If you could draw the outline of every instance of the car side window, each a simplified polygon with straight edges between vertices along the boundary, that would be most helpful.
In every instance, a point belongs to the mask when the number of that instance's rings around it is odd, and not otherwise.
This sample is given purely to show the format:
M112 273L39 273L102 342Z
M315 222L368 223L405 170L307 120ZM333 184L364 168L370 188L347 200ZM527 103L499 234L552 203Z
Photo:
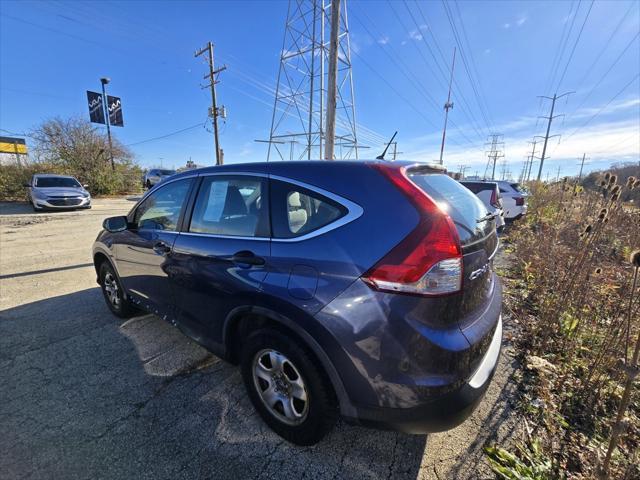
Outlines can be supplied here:
M269 237L269 221L267 205L267 180L259 177L243 176L216 176L204 176L196 199L189 228L189 232L195 233L234 236L253 237Z
M275 238L292 238L301 236L312 232L332 223L345 215L347 211L345 207L319 193L285 182L272 180L272 210L273 232Z
M188 178L169 183L150 194L136 209L133 222L137 229L146 229L172 231L176 231L181 210L185 203L192 179Z

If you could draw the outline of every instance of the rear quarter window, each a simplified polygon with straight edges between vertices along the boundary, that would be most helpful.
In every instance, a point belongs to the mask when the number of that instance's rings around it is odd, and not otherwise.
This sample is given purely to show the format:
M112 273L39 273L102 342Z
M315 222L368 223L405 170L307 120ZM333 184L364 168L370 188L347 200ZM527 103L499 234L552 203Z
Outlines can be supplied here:
M271 188L271 207L274 238L295 238L311 233L331 224L346 215L347 209L342 205L317 192L286 182L272 179Z

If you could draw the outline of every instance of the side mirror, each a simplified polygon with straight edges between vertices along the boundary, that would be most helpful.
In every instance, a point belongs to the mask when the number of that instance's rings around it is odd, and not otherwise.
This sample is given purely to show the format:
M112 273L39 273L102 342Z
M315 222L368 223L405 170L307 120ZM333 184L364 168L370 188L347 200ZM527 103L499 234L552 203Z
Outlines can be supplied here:
M105 219L102 225L104 229L109 232L114 233L121 232L127 230L128 226L127 216L116 216L114 217L110 217Z

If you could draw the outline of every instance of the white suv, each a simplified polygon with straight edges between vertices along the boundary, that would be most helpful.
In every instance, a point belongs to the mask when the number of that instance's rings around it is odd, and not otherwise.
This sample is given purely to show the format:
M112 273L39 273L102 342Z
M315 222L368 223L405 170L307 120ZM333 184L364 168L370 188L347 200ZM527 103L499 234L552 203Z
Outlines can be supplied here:
M525 215L527 211L527 205L526 200L528 193L517 183L513 183L506 181L496 181L499 187L505 214L505 219L511 221L515 220Z
M505 212L499 187L496 182L472 181L463 180L459 182L473 192L484 204L487 208L489 212L496 215L496 226L498 231L502 230L505 224Z

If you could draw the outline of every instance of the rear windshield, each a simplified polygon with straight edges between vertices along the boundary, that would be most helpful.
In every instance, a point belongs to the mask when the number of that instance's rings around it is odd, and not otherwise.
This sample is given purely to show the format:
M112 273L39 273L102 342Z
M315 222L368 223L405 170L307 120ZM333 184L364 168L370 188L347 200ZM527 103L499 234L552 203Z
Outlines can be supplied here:
M35 187L46 188L53 188L57 187L68 188L76 188L81 187L79 183L76 179L68 177L36 177L34 185Z
M521 193L526 193L526 191L520 184L516 183L511 183L510 185L516 192Z
M471 182L463 181L459 182L474 193L478 193L482 191L488 190L495 189L496 185L495 183L481 182Z
M414 172L408 171L409 177L426 193L451 217L455 224L462 244L470 243L491 233L495 227L493 220L477 221L486 217L488 212L482 201L467 188L444 174L427 174L420 172Z

